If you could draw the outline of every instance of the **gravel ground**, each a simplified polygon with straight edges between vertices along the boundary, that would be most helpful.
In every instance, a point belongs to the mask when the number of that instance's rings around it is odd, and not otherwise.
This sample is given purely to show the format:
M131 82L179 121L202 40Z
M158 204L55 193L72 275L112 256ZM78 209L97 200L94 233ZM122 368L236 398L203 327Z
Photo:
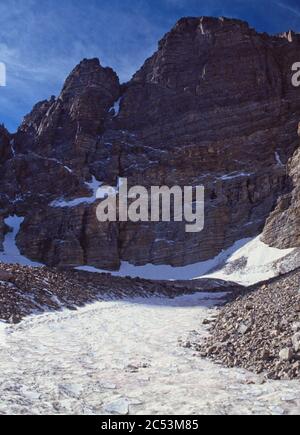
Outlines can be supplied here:
M221 309L217 318L209 318L204 320L204 324L209 325L210 336L203 340L192 339L187 345L198 351L200 356L209 358L228 367L241 367L262 375L266 378L276 380L300 379L300 269L284 276L272 280L266 283L250 288Z

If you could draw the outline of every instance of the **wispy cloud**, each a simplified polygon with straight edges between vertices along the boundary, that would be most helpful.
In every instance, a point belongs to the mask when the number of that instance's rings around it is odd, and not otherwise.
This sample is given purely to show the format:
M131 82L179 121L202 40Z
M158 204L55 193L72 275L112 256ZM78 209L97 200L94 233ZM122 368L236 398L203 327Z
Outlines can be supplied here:
M155 42L164 30L156 22L148 19L147 15L143 14L142 5L138 8L122 6L122 2L92 0L84 4L78 0L54 0L50 2L45 0L6 0L5 4L0 1L0 61L7 65L8 81L6 89L0 88L0 121L4 120L12 128L19 122L22 115L29 111L33 103L50 95L58 93L66 76L80 60L86 57L99 57L102 64L112 66L118 73L122 81L128 80L143 61L155 48Z
M283 9L290 12L292 14L297 17L300 17L300 9L298 9L294 7L290 6L290 5L285 3L285 4L281 2L277 2L277 5Z

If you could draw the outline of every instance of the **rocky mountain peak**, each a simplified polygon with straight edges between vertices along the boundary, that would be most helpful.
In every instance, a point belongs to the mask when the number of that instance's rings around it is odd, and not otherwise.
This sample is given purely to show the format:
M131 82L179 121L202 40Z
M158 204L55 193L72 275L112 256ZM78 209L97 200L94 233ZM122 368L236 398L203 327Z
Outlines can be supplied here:
M211 32L216 32L225 28L231 28L231 29L248 31L250 28L248 23L242 20L224 17L218 17L203 16L199 17L184 17L178 20L173 28L170 33L175 32L184 32L195 31L200 30L200 32L204 31Z
M111 94L116 94L116 89L119 85L119 80L117 74L110 68L105 68L101 66L99 59L95 58L93 59L84 59L77 65L66 80L61 94L61 98L81 96L82 93L86 93L92 88L96 91L100 89L111 97Z
M48 157L58 158L69 163L73 160L77 160L75 165L81 166L87 152L95 147L95 139L101 132L109 110L120 95L120 84L117 74L110 68L101 67L99 59L85 59L75 67L66 80L59 98L52 97L49 101L42 101L35 106L30 114L25 117L22 125L16 137L18 151L24 152L33 151Z
M238 34L248 34L255 33L255 31L249 27L248 23L240 20L222 17L219 18L202 16L203 17L187 17L180 19L170 31L163 38L159 43L159 49L163 49L174 43L178 43L187 38L191 38L190 42L203 45L209 45L210 41L214 41L219 35L225 36L226 35L233 34L235 39L238 39Z
M281 72L278 63L280 62L273 50L270 48L273 42L271 37L256 32L245 21L227 18L198 17L194 18L187 17L180 20L163 38L159 43L158 50L143 66L133 78L132 83L139 84L147 83L159 85L178 92L184 92L202 98L206 105L212 101L210 97L212 83L220 104L227 104L236 94L239 88L239 103L250 98L265 98L266 94L276 94L280 92ZM238 59L240 64L238 68L233 67Z
M224 18L195 17L181 19L161 41L156 52L145 63L129 83L122 87L116 74L111 68L104 68L98 59L84 59L69 75L59 97L39 103L25 119L15 138L16 157L5 161L1 183L2 201L0 207L3 216L16 214L25 218L16 240L25 256L49 265L72 266L88 265L100 268L117 269L122 261L143 265L150 263L182 266L213 258L238 240L259 235L279 198L291 190L291 182L288 178L286 165L298 146L297 130L300 117L300 93L291 83L291 66L299 54L300 40L297 36L291 40L258 33L242 21ZM186 234L184 222L113 223L101 224L96 219L93 189L101 183L116 185L118 176L128 178L130 185L154 186L159 185L204 185L206 194L205 205L205 230L198 234Z

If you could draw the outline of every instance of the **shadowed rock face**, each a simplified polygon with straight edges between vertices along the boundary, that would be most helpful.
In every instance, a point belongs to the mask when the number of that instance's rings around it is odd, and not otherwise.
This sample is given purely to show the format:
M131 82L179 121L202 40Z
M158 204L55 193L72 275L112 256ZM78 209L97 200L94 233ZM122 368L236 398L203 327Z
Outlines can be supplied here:
M160 42L158 50L127 84L120 86L118 78L110 68L103 68L97 59L82 61L69 76L59 97L37 104L25 119L14 138L16 154L1 163L4 176L0 183L2 216L15 213L26 218L17 239L24 255L50 265L69 266L86 264L102 268L117 269L122 259L138 265L149 263L180 266L211 258L238 239L259 234L280 196L291 188L285 165L298 146L297 127L300 117L300 92L291 85L291 65L299 60L300 36L292 33L272 37L257 33L243 21L202 17L181 19ZM87 184L93 177L100 182L116 185L118 177L128 177L130 185L204 185L206 190L205 230L201 233L189 234L185 232L185 223L143 223L99 224L95 215L96 203L84 202L75 207L52 207L52 202L63 197L65 201L93 195ZM120 109L117 113L112 107L119 99Z
M22 153L32 151L47 157L54 157L62 160L66 163L72 163L72 167L80 172L95 153L98 136L104 133L104 123L107 116L108 110L119 96L120 90L119 80L116 74L109 68L101 67L98 59L83 60L72 72L66 81L59 98L52 97L50 101L46 101L36 105L32 113L26 116L16 136L17 150Z
M5 165L6 161L12 158L12 154L10 142L11 138L8 132L4 127L5 126L0 125L0 166L1 170L4 165ZM5 224L4 221L4 214L1 206L2 200L0 200L0 251L2 248L5 234L7 229ZM1 188L0 195L0 199L2 199L4 195L4 193ZM1 176L3 177L2 170L1 172Z
M8 132L4 127L5 126L0 125L0 163L2 164L7 160L12 157L12 153L10 145L10 136Z
M289 176L289 185L287 186L286 193L279 198L276 208L267 219L263 234L263 240L270 245L281 249L295 247L300 247L300 234L299 230L300 226L300 149L298 148L288 163L287 168ZM300 133L300 123L299 125L299 135Z

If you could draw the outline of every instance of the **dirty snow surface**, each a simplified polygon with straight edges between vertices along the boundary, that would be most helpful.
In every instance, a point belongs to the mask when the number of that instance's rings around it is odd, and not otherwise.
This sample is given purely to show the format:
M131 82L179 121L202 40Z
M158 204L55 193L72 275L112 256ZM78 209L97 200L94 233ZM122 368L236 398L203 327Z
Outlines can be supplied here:
M273 414L298 413L300 408L300 385L296 382L272 382L262 385L256 382L258 377L240 369L226 369L193 355L193 350L179 346L178 338L187 339L196 330L201 334L208 334L201 324L204 318L214 315L216 311L214 307L224 295L194 294L173 299L157 298L98 302L74 312L65 311L27 318L17 326L6 326L0 323L0 413L27 414L191 414Z
M240 248L235 250L235 252L226 259L225 263L222 264L217 271L208 274L203 277L209 278L234 281L242 285L249 286L262 281L267 280L279 275L280 266L282 261L295 251L295 248L287 249L279 249L271 247L262 242L260 236L250 240Z

